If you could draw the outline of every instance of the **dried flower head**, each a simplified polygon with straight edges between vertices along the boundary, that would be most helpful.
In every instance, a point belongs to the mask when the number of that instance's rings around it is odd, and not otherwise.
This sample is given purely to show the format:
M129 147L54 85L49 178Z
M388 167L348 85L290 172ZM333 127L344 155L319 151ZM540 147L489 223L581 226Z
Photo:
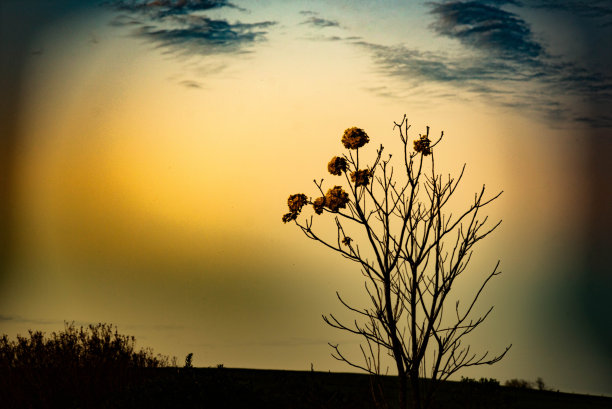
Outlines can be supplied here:
M347 170L347 162L345 158L341 157L334 156L328 164L328 170L332 175L336 175L341 176L342 172Z
M295 213L291 212L284 215L283 215L282 219L283 223L286 223L293 220L296 220L298 213Z
M342 241L342 245L343 244L347 246L350 246L350 244L352 240L353 239L347 236L346 235Z
M371 172L367 169L363 170L358 170L354 172L351 173L351 179L355 184L357 186L368 186L371 175Z
M348 149L357 149L363 146L369 142L369 137L363 129L355 127L353 127L345 130L341 140L344 146Z
M348 194L344 191L343 191L341 186L336 186L332 189L329 189L325 196L325 205L333 212L338 212L340 208L345 208L349 200Z
M326 202L325 197L320 197L316 199L315 199L313 203L313 206L315 213L319 215L323 213L324 207Z
M430 145L431 142L427 136L428 135L421 135L420 134L419 139L414 140L414 150L421 153L425 156L427 156L432 153Z
M307 204L307 199L306 195L302 194L294 194L289 196L288 200L288 204L289 210L293 213L299 214L303 206Z

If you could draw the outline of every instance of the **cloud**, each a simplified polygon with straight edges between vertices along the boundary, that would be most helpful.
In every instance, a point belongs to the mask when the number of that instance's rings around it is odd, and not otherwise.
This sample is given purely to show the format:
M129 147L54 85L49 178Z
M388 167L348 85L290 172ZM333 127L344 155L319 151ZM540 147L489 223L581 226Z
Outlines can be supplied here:
M225 0L118 0L105 3L117 11L128 14L119 16L111 23L117 26L134 26L133 34L145 38L170 53L203 55L225 53L243 53L248 52L246 48L258 41L265 40L267 33L266 29L277 23L270 21L263 21L251 23L235 22L231 23L224 19L213 19L201 13L205 11L226 7L245 10Z
M379 96L400 97L403 91L415 92L421 89L431 92L427 84L445 84L459 91L454 98L478 98L499 106L535 113L557 123L570 121L587 126L607 128L612 125L609 113L612 106L612 75L587 69L582 65L549 54L543 45L535 40L529 24L518 15L501 9L504 4L519 6L519 1L478 1L452 1L444 3L429 3L434 21L430 27L436 34L458 40L461 45L453 54L427 51L400 45L389 46L365 41L352 41L351 43L363 48L370 54L380 73L399 80L405 85L404 89L370 86L369 90Z
M328 19L320 17L318 12L311 11L307 10L303 10L298 13L304 16L308 16L308 19L304 20L301 24L304 25L308 25L316 28L339 27L341 26L338 21Z
M355 41L360 40L363 38L358 36L353 36L343 37L335 35L330 36L318 34L314 34L316 35L310 35L304 38L304 39L313 41L328 42L338 42Z
M340 27L339 23L338 22L334 20L330 20L323 18L322 18L315 16L311 16L306 20L301 23L302 24L309 25L313 27L319 28L336 27Z
M580 0L525 0L519 4L521 5L539 9L565 11L566 12L583 17L604 20L608 20L602 24L604 25L608 25L612 24L612 6L609 0L592 0L588 1Z
M200 89L202 88L202 84L196 81L192 80L184 80L179 83L185 87L189 88Z
M557 121L570 114L552 95L545 91L546 85L536 82L542 76L541 72L524 72L518 63L512 61L492 60L486 62L469 56L455 57L447 54L424 51L399 45L388 46L361 41L353 43L368 50L380 72L385 76L400 80L404 84L404 88L380 86L371 86L369 90L378 96L393 98L403 98L407 92L413 95L419 92L426 92L428 97L438 98L467 99L479 99L505 108L526 110L544 116L550 120ZM432 91L431 84L445 84L441 91ZM448 92L448 86L455 88L455 92Z
M478 88L483 92L495 92L495 83L502 81L507 82L523 81L538 77L543 73L537 72L525 72L518 69L518 64L512 61L490 60L485 63L470 56L462 57L453 57L446 54L419 50L401 45L389 46L361 41L356 41L355 44L368 50L379 67L386 74L405 79L409 79L416 84L424 80L437 82L452 83L458 86L473 88L478 84Z
M135 17L124 15L117 15L110 23L111 26L119 27L132 26L139 26L145 24L142 20L134 18Z
M265 29L276 23L269 21L254 23L230 23L224 20L217 20L202 16L176 16L171 17L172 28L162 28L158 26L144 25L137 30L136 34L147 39L161 47L166 48L172 52L196 54L237 53L246 52L245 47L264 38L267 33Z
M480 49L484 49L497 54L501 57L527 61L543 55L543 47L533 39L533 35L527 23L520 18L516 14L505 11L498 7L477 1L456 1L447 3L434 3L431 12L437 19L431 26L438 34L458 39L462 43L467 46Z
M575 117L574 120L579 123L583 123L593 128L612 128L612 115L607 115L603 115L589 116L585 116Z
M244 9L233 4L225 0L137 0L112 0L105 3L118 10L130 12L141 12L148 13L157 18L163 18L172 15L182 15L196 12L225 7L229 7L244 10Z
M484 59L452 56L447 54L424 51L403 46L387 46L357 40L354 44L367 50L381 73L388 77L398 79L413 91L432 83L445 84L463 92L470 98L478 98L503 107L531 112L557 123L570 121L596 128L609 128L612 123L606 110L612 103L612 80L603 74L593 73L569 63L558 63L547 61L525 64L516 61L492 58ZM599 108L585 115L574 112L574 107L567 103L567 96L587 100L593 103L598 102ZM370 91L382 97L401 97L400 90L377 87L371 87ZM434 95L447 98L449 95ZM462 98L452 94L451 98Z
M513 5L519 7L526 7L536 9L542 9L550 11L564 11L582 17L598 19L604 19L607 17L612 17L612 5L609 0L591 0L587 1L583 0L478 0L477 3L482 4L489 4L494 6Z

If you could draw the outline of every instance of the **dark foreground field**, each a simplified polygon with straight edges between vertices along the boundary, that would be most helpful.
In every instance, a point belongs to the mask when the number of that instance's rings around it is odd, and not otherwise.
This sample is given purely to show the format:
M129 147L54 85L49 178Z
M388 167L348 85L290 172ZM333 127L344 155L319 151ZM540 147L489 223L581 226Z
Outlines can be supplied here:
M70 373L59 373L51 369L34 371L26 370L0 373L0 407L8 408L250 408L355 408L396 407L395 378L383 377L379 380L389 400L375 405L371 394L372 380L368 375L337 373L216 368L158 368L110 373L96 371L76 370ZM612 398L523 389L517 389L487 384L459 382L447 382L441 388L434 408L457 409L461 408L554 409L608 409L612 408Z

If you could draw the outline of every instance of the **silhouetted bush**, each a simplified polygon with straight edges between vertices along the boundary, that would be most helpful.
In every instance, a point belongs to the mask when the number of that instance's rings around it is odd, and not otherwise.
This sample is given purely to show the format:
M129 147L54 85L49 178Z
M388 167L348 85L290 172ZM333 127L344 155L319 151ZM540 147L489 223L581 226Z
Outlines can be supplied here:
M461 382L467 384L477 384L485 387L489 387L493 388L497 387L501 384L500 383L497 379L491 378L480 378L480 380L477 380L473 378L465 377L461 376Z
M73 323L65 323L64 331L58 333L54 332L47 339L41 331L29 331L29 338L17 335L17 341L10 341L5 333L0 340L0 366L11 368L81 368L108 367L106 366L129 368L153 368L169 366L169 357L160 355L154 356L151 349L145 349L135 350L135 337L120 334L111 324L99 324L77 329Z
M135 385L143 379L142 372L149 369L176 366L175 358L171 361L167 356L155 355L150 348L135 350L135 337L119 334L117 328L109 324L101 323L78 328L72 323L65 323L65 330L47 336L41 331L29 331L29 338L18 335L16 340L10 340L5 333L0 339L0 399L7 407L97 407L100 402Z
M530 389L534 388L532 382L522 379L509 379L511 380L507 380L504 384L504 386L509 387L526 389Z
M538 389L539 390L547 390L549 389L546 385L542 377L538 377L535 382Z
M193 354L194 353L190 353L186 356L185 360L184 369L193 368L192 362Z
M507 408L507 403L501 393L500 383L497 379L491 378L481 378L477 380L473 378L466 377L462 377L460 384L461 386L455 395L455 403L459 407L467 409Z

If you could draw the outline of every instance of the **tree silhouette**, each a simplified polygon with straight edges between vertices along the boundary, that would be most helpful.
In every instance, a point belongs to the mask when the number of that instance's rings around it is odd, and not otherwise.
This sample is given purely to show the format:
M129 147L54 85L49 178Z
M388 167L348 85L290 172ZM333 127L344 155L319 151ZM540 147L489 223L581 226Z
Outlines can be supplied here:
M341 140L348 153L332 158L328 165L329 174L345 177L348 189L335 185L324 193L323 180L314 182L322 196L312 199L301 193L292 195L288 199L289 212L282 217L284 223L293 221L307 237L318 242L360 265L369 301L367 306L355 307L336 294L341 304L358 316L352 323L343 323L332 314L322 317L330 326L364 337L360 346L363 360L358 362L343 354L339 346L331 344L334 358L374 375L381 375L381 351L392 357L398 373L400 407L427 408L438 385L462 368L495 363L504 357L511 345L498 355L490 356L488 352L476 355L462 340L487 318L493 307L482 315L473 318L474 307L484 288L493 277L499 274L499 261L466 303L453 302L449 294L458 277L466 271L475 245L498 227L501 221L489 226L487 218L479 216L481 209L497 199L502 192L486 198L484 185L467 209L456 215L447 211L449 200L455 192L464 174L465 164L457 177L444 177L436 171L434 148L442 141L444 134L434 141L430 140L429 129L410 144L408 137L409 125L405 115L400 123L393 122L403 145L402 172L397 172L391 164L391 155L383 159L383 145L379 146L372 166L364 166L360 161L360 149L370 141L364 129L353 127L345 131ZM314 216L298 218L303 208L310 203L316 215L331 214L335 223L335 233L330 237L314 231Z

